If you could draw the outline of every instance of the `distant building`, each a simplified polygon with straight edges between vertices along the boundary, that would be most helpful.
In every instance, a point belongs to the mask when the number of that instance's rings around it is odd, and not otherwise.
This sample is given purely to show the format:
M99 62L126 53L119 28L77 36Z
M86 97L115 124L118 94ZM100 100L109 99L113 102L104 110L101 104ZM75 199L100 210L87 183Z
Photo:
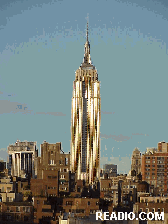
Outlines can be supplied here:
M163 142L159 142L158 145L158 149L153 150L154 148L151 150L150 151L148 147L148 151L143 155L142 156L142 180L143 180L147 182L152 186L154 187L154 192L152 192L156 195L164 195L164 196L168 194L168 184L167 186L168 180L168 176L167 172L168 166L168 143Z
M0 172L4 171L6 168L6 162L2 160L0 160Z
M23 178L29 174L30 176L35 177L36 174L37 176L37 168L35 162L36 159L38 155L38 151L36 148L36 142L26 142L28 141L22 142L18 140L17 140L14 145L9 145L8 148L8 170L8 174L12 176L14 176L23 177Z
M103 165L103 174L107 173L109 178L112 177L116 177L117 175L117 165L111 164L107 164Z
M139 150L137 149L139 148L135 148L132 154L131 170L131 175L135 176L139 174L140 172L141 174L141 154Z

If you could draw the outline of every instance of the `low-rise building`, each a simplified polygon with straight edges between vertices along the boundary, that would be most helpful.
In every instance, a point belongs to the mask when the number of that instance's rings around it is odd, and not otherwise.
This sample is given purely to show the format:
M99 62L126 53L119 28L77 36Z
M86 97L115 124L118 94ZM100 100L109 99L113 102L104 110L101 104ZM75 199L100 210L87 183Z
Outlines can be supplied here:
M2 224L5 223L16 223L14 222L23 223L32 224L33 222L33 206L31 202L8 202L2 203L1 201L0 206L0 219Z

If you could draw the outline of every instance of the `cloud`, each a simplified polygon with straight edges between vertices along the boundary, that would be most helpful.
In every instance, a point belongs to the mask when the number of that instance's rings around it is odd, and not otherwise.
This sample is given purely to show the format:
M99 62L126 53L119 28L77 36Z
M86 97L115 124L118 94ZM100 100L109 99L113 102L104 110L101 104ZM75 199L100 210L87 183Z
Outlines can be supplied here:
M150 136L148 134L144 134L140 133L142 134L138 133L132 133L132 135L141 135Z
M64 114L61 112L36 112L36 114L42 114L46 115L49 114L47 115L60 116L66 116L66 114Z
M138 133L132 133L132 135L145 135L141 133L142 134Z
M0 90L0 94L2 94L4 98L5 97L9 97L16 96L16 95L12 93L2 92Z
M102 114L114 114L116 112L111 112L101 111Z
M111 138L115 140L116 141L120 141L120 142L129 140L131 138L127 136L124 136L121 134L117 136L115 135L111 135L101 134L100 132L100 137L103 138L107 139Z
M12 102L8 100L0 100L0 114L11 113L15 113L13 114L20 112L23 114L31 114L31 111L33 110L28 110L28 108L27 104L23 104L18 102Z

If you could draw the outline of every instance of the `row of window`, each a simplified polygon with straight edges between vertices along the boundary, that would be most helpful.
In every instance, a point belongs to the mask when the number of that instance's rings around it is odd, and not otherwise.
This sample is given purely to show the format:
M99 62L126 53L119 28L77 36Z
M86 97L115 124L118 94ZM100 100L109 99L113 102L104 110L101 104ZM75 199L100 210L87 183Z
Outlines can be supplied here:
M73 201L66 201L66 205L73 205ZM99 205L99 202L97 200L96 205ZM89 202L88 200L87 205L90 205L90 201ZM75 203L78 205L78 202Z
M157 168L164 168L166 166L162 165L157 165ZM150 167L150 165L145 165L145 167ZM155 167L155 165L152 165L152 167Z
M156 160L164 160L166 157L145 157L145 159L150 159L150 158L154 160L156 158L158 159Z
M124 185L123 188L129 188L129 185ZM135 188L137 186L131 185L130 184L130 188Z
M61 165L63 165L63 163L66 167L68 164L68 158L65 158L65 161L60 160L59 163ZM53 158L51 161L50 159L50 165L56 165L54 162Z
M26 207L28 206L24 207L23 206L23 210L22 208L23 212L25 212L29 213L30 211L30 207ZM21 210L19 206L16 207L16 212L20 212ZM9 212L14 208L9 207L7 207L7 212Z
M163 169L163 171L161 170L157 170L157 175L160 176L166 176L166 172L165 174ZM145 172L145 175L150 175L150 173L149 172ZM152 173L152 175L155 175L155 173ZM148 170L146 169L146 171L150 171ZM167 173L167 175L168 175L168 174Z
M62 191L60 190L64 191L67 191L67 187L63 187L58 190Z
M164 179L164 175L165 174L161 175L159 175L159 177L157 173L157 178L155 178L155 174L153 173L152 179L158 179L156 180ZM150 176L147 176L144 178L149 179L150 179Z
M48 189L56 189L56 187L48 187Z
M167 165L163 162L165 161L157 161L156 164L164 164ZM147 163L151 163L150 160L147 160L146 163L147 165ZM155 162L156 161L152 161L153 165Z
M56 179L58 177L56 176L48 176L48 179Z
M152 211L152 213L158 212L161 213L159 212L164 212L164 208L160 209L160 208L157 209L153 208ZM147 212L145 213L149 213L149 208L144 209L144 211L143 210L143 208L140 208L140 212Z

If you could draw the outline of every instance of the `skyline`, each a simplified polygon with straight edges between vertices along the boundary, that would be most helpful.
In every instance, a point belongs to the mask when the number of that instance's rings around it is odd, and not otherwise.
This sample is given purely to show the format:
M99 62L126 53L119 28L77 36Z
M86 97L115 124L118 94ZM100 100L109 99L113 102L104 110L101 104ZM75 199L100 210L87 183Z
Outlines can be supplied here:
M75 72L82 63L86 38L86 21L89 16L89 38L91 49L91 56L92 62L96 67L101 84L100 90L101 96L101 125L100 129L101 135L101 166L107 162L117 164L119 173L129 172L131 163L130 159L135 146L143 153L147 147L157 147L158 142L163 141L168 142L166 132L168 107L166 106L167 78L166 73L168 69L167 60L167 47L168 33L167 29L168 11L166 1L115 1L98 1L86 2L82 11L79 10L81 1L74 1L74 9L68 1L50 1L46 3L36 0L22 3L18 1L1 1L0 6L0 34L1 38L0 47L0 121L1 125L0 136L0 158L7 160L7 146L14 143L18 139L22 141L37 141L38 150L44 139L50 143L61 142L64 152L70 151L71 103ZM71 7L71 11L67 10Z

